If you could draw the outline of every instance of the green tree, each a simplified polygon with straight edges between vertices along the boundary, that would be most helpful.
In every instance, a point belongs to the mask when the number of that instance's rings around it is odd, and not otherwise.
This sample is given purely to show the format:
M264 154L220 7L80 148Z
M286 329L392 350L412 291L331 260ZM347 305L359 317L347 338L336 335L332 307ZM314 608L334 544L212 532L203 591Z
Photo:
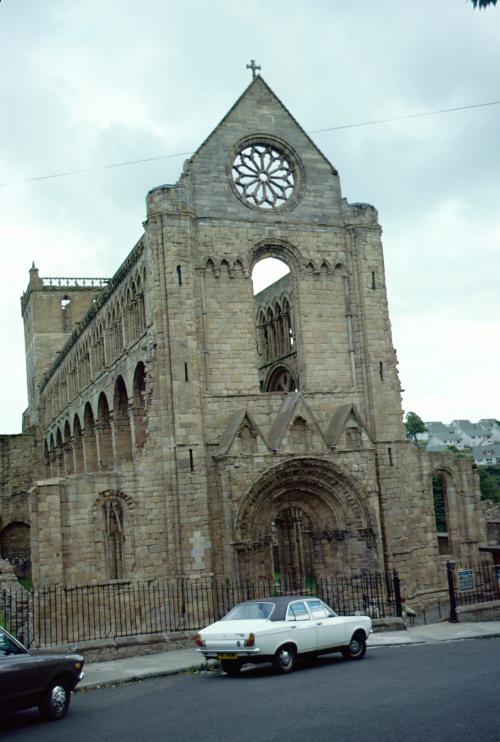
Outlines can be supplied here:
M453 454L458 458L464 458L466 454L466 453L470 453L470 451L465 452L462 450L458 449L458 447L454 445L448 445L445 450L445 452L449 452Z
M418 414L410 411L406 415L405 423L406 431L406 435L408 439L413 439L416 443L416 438L417 434L426 432L427 428L426 428L425 424Z
M481 499L487 499L496 502L500 502L500 466L490 465L492 466L479 466L478 471L480 479L480 483Z

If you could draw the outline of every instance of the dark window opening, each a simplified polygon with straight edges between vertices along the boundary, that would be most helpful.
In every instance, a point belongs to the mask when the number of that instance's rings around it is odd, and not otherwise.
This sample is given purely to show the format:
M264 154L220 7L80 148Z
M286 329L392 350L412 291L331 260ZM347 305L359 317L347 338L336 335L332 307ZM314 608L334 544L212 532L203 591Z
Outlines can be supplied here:
M70 332L72 328L71 309L71 299L68 295L64 295L60 302L62 315L63 332Z
M373 270L371 274L372 280L371 286L372 290L375 290L376 288L376 282L375 273Z
M379 372L380 380L383 381L384 381L384 370L383 363L381 360L379 363Z
M389 464L392 468L393 464L392 450L390 446L388 449Z
M439 473L432 476L432 485L436 527L438 533L447 533L448 529L446 506L446 482L444 476Z
M194 472L194 461L193 450L191 449L189 449L190 470L192 472Z
M178 265L176 269L178 280L179 287L180 286L182 286L182 269L180 265Z
M189 380L188 368L188 364L186 362L184 365L184 373L185 381L188 382Z

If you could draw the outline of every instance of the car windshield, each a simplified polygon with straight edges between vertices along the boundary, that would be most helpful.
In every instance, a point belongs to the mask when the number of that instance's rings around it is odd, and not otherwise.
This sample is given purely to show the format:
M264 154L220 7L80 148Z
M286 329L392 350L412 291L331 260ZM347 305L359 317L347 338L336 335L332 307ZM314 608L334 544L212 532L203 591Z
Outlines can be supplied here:
M18 645L12 638L2 631L0 631L0 656L4 656L17 655L26 653L26 650Z
M225 616L223 620L237 620L260 619L268 619L274 608L274 604L266 602L251 602L238 605L234 608Z

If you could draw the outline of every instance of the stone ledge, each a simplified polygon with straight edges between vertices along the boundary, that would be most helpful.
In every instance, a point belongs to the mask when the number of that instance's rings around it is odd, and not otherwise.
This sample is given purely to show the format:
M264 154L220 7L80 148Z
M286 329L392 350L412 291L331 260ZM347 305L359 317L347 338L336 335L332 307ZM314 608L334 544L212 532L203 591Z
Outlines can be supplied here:
M483 602L465 606L457 606L457 615L460 622L475 622L500 619L500 600L494 600L496 601Z
M390 617L386 618L373 619L372 624L373 631L374 633L390 631L400 631L406 629L403 619L398 617Z
M193 637L196 631L190 631L142 635L77 642L75 651L84 655L86 662L97 662L107 660L123 659L131 657L160 653L194 647ZM34 654L41 653L66 653L71 643L62 644L29 650Z

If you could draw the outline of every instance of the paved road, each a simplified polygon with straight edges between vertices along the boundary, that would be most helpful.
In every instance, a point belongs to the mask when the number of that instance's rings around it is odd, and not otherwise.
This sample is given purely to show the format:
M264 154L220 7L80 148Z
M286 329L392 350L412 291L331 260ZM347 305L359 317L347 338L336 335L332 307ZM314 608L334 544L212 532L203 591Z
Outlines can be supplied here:
M275 676L266 666L246 671L238 678L230 678L218 672L172 676L76 694L69 716L64 721L48 724L41 724L35 711L25 712L0 721L0 740L35 740L39 742L140 741L219 742L234 740L241 742L322 742L328 740L345 742L500 742L500 638L431 645L372 649L361 662L347 662L334 655L301 666L290 676Z

